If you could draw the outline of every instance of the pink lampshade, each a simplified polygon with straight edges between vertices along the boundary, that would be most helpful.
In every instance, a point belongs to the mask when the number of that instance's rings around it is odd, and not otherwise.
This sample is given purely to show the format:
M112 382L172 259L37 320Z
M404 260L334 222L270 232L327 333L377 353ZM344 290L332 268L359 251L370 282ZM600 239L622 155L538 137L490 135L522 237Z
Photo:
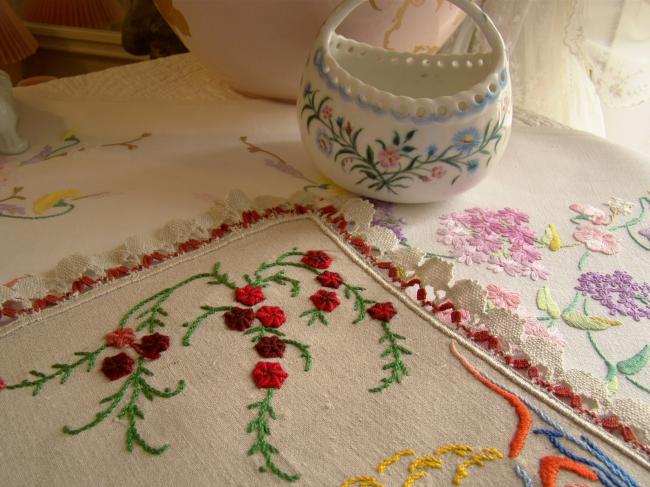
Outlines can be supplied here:
M97 29L105 29L122 20L124 16L123 7L115 0L28 0L25 7L24 18L29 21L34 22Z
M6 66L17 63L35 52L38 46L37 42L33 36L17 16L6 0L0 0L0 66Z

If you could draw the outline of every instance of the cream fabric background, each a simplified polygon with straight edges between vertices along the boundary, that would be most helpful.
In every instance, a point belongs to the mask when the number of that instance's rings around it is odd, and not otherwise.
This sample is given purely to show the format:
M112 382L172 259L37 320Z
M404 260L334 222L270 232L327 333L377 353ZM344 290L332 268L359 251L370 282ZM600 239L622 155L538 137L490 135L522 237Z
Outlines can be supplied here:
M311 344L315 362L311 372L302 372L303 362L291 348L281 363L290 375L273 400L279 419L272 424L271 442L281 450L275 461L285 470L302 472L301 485L336 485L355 475L371 475L379 461L408 447L423 455L446 443L467 443L477 448L494 447L505 453L516 426L516 414L506 402L472 378L449 353L449 338L418 316L346 256L337 243L323 233L315 223L307 220L280 224L219 248L181 259L94 290L79 299L8 326L0 334L0 372L9 383L21 380L31 368L45 371L50 364L71 358L74 351L95 349L105 333L115 328L120 316L136 302L195 273L208 271L217 260L241 284L241 275L296 245L300 250L323 249L335 258L332 270L341 272L347 282L367 287L367 297L395 303L399 315L390 324L408 339L404 344L415 353L405 358L412 375L378 395L367 392L383 377L379 325L370 319L353 327L350 302L345 301L330 315L331 325L308 328L298 315L310 306L308 296L318 288L312 276L300 269L290 272L304 281L301 296L289 299L286 287L268 287L266 304L283 306L289 319L282 329L292 338ZM147 418L138 425L144 437L156 446L168 441L172 447L161 457L153 457L136 448L132 454L125 451L125 423L109 417L104 423L73 438L60 432L63 425L79 426L92 419L99 409L98 400L118 389L118 384L109 383L97 369L89 373L77 370L65 386L51 383L34 399L27 390L2 391L0 405L4 417L0 445L0 485L22 486L135 485L227 485L248 486L285 484L274 476L257 472L260 458L244 455L254 439L244 431L253 414L244 406L263 397L250 380L250 371L258 359L247 338L225 328L221 317L208 320L194 335L191 348L180 346L183 329L177 325L199 314L201 304L219 305L232 303L232 291L198 282L183 289L168 302L169 326L162 331L172 336L172 347L148 367L156 374L151 383L163 389L184 378L189 384L183 393L171 399L140 402ZM507 458L472 468L463 485L522 485L514 473L514 462ZM533 476L540 456L557 453L543 440L531 434L519 462ZM641 482L647 478L647 472L591 433L587 434ZM444 471L435 471L419 485L448 485L459 459L448 455ZM405 464L389 468L385 486L401 485L406 477ZM503 384L507 379L464 349L465 356ZM578 436L581 432L571 420L544 406L549 415ZM506 386L523 396L531 397L512 382ZM569 474L561 474L561 482L578 480Z

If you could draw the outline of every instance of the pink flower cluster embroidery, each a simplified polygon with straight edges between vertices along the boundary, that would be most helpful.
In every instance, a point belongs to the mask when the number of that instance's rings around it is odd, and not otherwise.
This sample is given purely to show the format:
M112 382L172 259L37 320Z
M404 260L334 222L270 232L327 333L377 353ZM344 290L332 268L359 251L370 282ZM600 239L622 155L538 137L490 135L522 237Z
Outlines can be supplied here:
M536 234L526 224L529 220L528 215L518 209L507 208L496 211L482 208L472 208L460 212L456 212L440 217L441 226L437 231L437 240L450 247L451 254L467 265L484 264L490 270L496 273L504 272L512 277L525 276L535 281L548 278L548 273L541 264L542 254L535 248Z

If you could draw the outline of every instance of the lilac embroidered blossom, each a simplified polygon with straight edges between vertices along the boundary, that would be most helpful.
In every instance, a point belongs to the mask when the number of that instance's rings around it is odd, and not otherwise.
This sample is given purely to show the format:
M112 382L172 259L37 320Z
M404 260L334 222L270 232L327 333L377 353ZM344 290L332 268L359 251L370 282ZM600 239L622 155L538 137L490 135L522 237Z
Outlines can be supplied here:
M395 207L394 203L380 201L372 199L368 199L372 204L374 206L375 212L372 224L376 226L381 226L392 230L400 241L401 242L406 242L406 236L403 227L407 222L402 218L398 218L392 213Z
M466 265L484 265L493 272L498 273L502 272L513 277L524 276L532 280L547 279L548 273L541 264L542 255L535 247L537 236L527 225L529 215L517 209L505 208L497 211L479 208L473 208L458 212L451 213L440 218L441 224L437 231L437 240L450 247L450 254Z
M623 271L616 271L612 274L593 272L588 272L581 275L578 279L578 285L575 289L583 294L597 301L603 306L609 309L611 315L628 316L637 321L644 317L650 319L650 286L647 282L638 283L634 281L631 275Z

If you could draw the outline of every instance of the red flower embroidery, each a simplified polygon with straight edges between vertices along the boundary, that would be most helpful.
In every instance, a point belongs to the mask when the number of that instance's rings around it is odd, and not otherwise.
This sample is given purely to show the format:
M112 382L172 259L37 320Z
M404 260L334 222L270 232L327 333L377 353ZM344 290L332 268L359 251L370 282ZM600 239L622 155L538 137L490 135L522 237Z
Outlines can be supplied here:
M1 391L7 387L7 385L6 383L2 377L0 377L0 391Z
M113 381L130 374L134 368L134 361L130 356L123 352L122 352L114 356L107 357L103 360L102 367L102 371L109 380Z
M237 288L235 292L235 297L237 301L243 304L250 306L257 304L264 300L265 298L261 288L252 286L247 284L244 288Z
M333 310L340 304L340 300L336 293L324 290L320 290L310 297L310 299L316 308L321 311L325 311L329 312Z
M325 269L329 268L332 262L332 257L322 251L309 250L301 260L305 264L312 267L319 269Z
M263 337L259 340L255 346L255 348L259 355L264 358L282 358L284 354L286 347L285 343L277 336L273 335L274 336L268 336Z
M397 312L396 311L391 303L387 302L388 303L377 303L372 306L368 309L368 313L375 319L386 322L390 321Z
M118 328L105 336L107 346L116 348L120 349L132 345L135 341L136 337L133 329L129 328Z
M339 273L326 271L316 277L316 280L320 282L322 286L337 289L342 283L342 278Z
M230 311L224 313L224 320L227 327L232 330L240 331L244 331L251 327L254 317L254 311L250 308L233 307Z
M142 337L140 344L134 344L133 347L140 355L147 359L154 360L160 358L161 352L166 351L169 347L170 340L169 336L163 335L159 333L153 334Z
M255 367L252 373L253 380L258 388L270 389L269 388L279 389L283 384L288 375L279 363L275 362L258 362Z
M286 319L285 314L281 308L274 306L261 306L257 311L255 316L260 320L265 327L278 328L285 323Z

